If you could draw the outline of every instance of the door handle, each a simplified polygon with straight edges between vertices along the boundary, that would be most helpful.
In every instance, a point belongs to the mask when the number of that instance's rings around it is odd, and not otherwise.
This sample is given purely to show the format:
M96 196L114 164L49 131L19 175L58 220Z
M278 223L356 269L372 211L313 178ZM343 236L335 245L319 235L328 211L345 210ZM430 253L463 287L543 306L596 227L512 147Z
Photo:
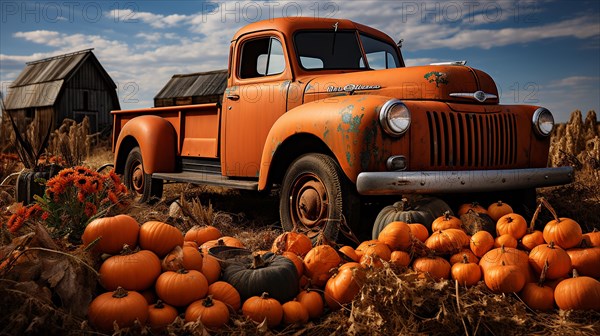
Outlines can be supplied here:
M226 96L227 98L228 99L236 101L239 100L240 96L237 94L229 94Z

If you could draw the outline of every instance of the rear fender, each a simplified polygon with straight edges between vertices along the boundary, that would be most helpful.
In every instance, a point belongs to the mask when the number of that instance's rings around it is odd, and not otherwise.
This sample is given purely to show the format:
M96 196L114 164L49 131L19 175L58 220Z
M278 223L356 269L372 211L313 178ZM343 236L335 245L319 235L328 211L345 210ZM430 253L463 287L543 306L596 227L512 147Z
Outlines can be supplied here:
M139 145L144 163L144 169L145 173L150 174L158 172L174 172L176 165L176 143L177 135L175 129L167 120L158 116L150 115L144 115L132 119L125 124L121 130L118 137L115 153L115 166L117 172L121 171L124 166L128 153L132 148L132 138Z
M355 95L329 98L304 104L287 112L275 122L268 135L262 155L259 177L259 191L267 188L269 184L269 176L273 175L271 169L274 165L272 162L278 151L287 140L296 134L309 134L321 140L333 155L349 180L355 183L357 177L360 172L373 166L375 161L386 162L380 158L384 153L375 149L383 147L382 131L378 119L378 114L381 107L391 97L371 95Z

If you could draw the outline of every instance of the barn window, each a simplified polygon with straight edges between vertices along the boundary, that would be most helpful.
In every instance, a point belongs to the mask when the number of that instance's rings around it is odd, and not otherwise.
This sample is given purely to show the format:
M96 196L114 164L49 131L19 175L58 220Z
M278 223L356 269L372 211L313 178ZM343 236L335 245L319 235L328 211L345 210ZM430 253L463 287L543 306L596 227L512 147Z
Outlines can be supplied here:
M35 109L33 108L26 108L25 111L25 117L29 119L33 119L35 115Z

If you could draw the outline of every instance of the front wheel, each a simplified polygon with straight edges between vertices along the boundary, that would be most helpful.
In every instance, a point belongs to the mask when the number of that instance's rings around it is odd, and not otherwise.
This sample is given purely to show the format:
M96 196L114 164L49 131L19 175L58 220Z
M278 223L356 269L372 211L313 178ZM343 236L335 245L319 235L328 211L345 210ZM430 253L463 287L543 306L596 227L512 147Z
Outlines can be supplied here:
M124 185L135 195L139 197L139 202L150 203L157 201L162 197L163 185L163 181L158 179L153 179L150 174L144 173L142 155L139 147L134 147L129 153L125 165L123 180Z
M347 227L343 221L351 219L359 211L355 203L355 208L351 207L353 196L351 185L347 182L343 173L337 164L331 157L321 154L306 154L295 160L288 169L283 179L280 198L280 218L283 229L287 231L297 231L307 234L314 243L324 239L334 243L338 238L340 227Z

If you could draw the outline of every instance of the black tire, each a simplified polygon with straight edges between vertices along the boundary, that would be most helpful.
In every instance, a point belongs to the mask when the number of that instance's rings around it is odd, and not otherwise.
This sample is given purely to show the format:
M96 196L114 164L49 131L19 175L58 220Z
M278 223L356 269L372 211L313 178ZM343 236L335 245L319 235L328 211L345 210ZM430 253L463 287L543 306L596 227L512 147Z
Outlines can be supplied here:
M324 237L327 241L336 242L340 231L340 227L351 227L359 213L360 204L353 186L349 183L338 165L331 157L321 154L306 154L295 160L288 169L283 179L280 197L280 218L283 229L287 231L295 230L306 233L315 243ZM347 225L342 224L345 219Z
M143 169L143 161L141 152L139 147L134 147L129 153L125 163L123 182L125 185L141 203L153 203L157 201L162 197L163 187L163 181L158 179L153 179L150 174L146 174Z

